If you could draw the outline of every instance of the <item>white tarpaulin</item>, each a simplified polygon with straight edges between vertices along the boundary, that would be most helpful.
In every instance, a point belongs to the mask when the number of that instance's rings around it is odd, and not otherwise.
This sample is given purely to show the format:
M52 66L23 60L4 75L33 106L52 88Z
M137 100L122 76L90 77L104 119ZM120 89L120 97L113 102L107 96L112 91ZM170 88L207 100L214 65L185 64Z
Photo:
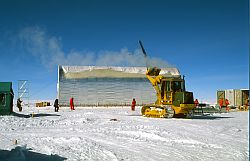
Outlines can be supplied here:
M101 77L118 78L129 78L146 77L145 72L146 74L147 68L145 67L123 67L103 66L61 66L62 69L66 78L88 78L93 77L97 78ZM180 73L177 68L162 68L160 74L166 76L176 76L176 77L180 76Z
M143 104L154 103L156 100L156 94L151 84L145 75L146 71L146 67L116 67L94 66L59 66L58 83L58 89L59 103L62 105L68 105L70 97L74 97L76 105L87 106L115 105L130 105L133 98L135 98L138 104ZM167 76L179 76L180 74L177 68L163 68L160 74Z

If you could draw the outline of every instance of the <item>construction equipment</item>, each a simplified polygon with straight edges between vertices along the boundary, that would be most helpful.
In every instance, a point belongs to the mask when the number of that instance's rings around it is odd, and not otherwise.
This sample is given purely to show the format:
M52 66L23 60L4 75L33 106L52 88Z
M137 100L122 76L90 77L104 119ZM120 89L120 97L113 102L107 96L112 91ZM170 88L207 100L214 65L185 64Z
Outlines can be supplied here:
M147 62L147 69L146 76L151 83L155 90L156 91L157 99L153 104L144 105L141 110L142 115L148 117L166 118L179 117L188 117L193 115L192 109L195 108L194 100L193 97L193 93L191 92L186 91L185 86L185 82L184 75L182 79L181 76L175 77L177 76L171 76L167 77L160 74L161 69L156 67L149 67ZM142 51L145 57L147 59L147 55L141 41L139 41Z
M36 107L43 107L50 106L50 102L37 102L36 105Z

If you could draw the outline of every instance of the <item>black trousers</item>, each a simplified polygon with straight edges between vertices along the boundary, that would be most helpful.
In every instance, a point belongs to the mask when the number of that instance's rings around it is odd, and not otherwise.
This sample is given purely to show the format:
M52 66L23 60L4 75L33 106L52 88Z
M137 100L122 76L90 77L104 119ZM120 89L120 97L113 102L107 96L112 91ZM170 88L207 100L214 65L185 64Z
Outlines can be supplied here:
M58 112L59 108L59 106L54 106L55 108L55 112Z

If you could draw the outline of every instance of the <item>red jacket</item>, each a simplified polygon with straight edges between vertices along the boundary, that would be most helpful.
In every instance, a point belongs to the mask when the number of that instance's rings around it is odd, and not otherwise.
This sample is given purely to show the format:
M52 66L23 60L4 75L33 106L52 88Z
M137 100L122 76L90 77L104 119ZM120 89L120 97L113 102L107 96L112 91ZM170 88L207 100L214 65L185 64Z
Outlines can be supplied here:
M134 99L132 102L132 106L135 106L136 105L136 101Z
M70 104L71 106L75 103L73 103L73 98L70 98Z
M219 102L220 106L223 106L223 99L220 99Z
M194 103L197 107L199 104L198 100L196 99L194 102Z

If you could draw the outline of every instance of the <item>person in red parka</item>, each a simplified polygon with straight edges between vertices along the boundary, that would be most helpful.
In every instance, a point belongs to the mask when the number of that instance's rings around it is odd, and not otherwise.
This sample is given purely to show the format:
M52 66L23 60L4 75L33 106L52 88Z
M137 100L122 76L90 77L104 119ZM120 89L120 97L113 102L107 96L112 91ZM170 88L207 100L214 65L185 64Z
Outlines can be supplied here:
M227 98L225 101L226 107L226 111L229 112L229 106L228 108L229 102Z
M224 100L221 98L222 99L219 99L220 110L221 112L221 108L222 110Z
M199 106L199 102L198 99L195 99L194 103L196 108L197 107Z
M131 107L131 110L134 111L135 111L136 102L134 97L133 99Z
M73 102L74 98L72 96L70 99L70 108L71 110L75 110L74 107L74 100Z

